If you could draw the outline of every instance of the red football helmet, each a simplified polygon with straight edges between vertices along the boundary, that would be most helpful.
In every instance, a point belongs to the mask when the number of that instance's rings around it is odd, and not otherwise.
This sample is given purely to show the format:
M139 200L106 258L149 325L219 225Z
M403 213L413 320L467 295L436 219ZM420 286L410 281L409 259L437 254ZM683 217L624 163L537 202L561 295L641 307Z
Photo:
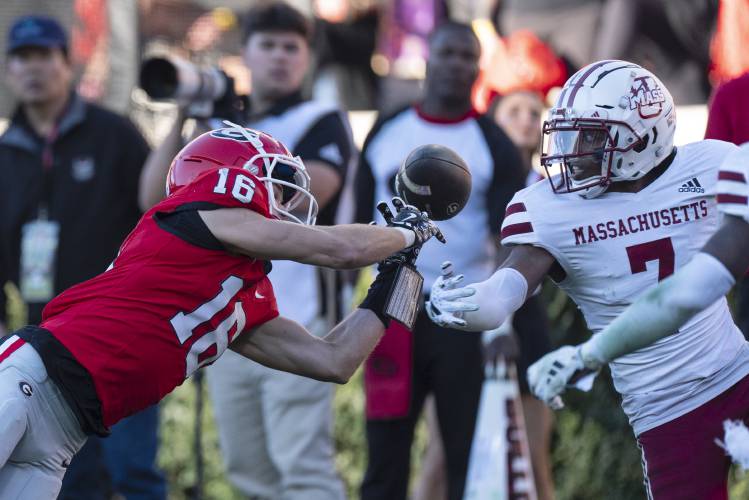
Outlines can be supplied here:
M309 225L314 225L318 209L317 202L309 190L310 178L300 158L292 156L288 149L279 141L265 133L225 122L230 126L204 133L187 144L175 157L167 174L166 191L167 196L191 182L201 173L227 166L241 167L247 170L263 183L268 193L270 209L272 214L288 220ZM291 212L306 198L308 205L304 220ZM281 200L276 200L274 193L274 185L281 188Z

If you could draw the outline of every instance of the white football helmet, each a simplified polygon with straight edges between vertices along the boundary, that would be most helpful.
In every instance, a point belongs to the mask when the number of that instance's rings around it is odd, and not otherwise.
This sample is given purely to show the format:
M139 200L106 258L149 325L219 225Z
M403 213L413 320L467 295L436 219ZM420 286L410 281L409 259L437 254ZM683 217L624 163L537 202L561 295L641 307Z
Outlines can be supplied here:
M631 62L615 60L604 60L587 65L569 78L543 126L544 139L542 147L541 160L556 193L579 192L584 198L592 198L603 193L612 182L631 181L642 177L655 167L672 152L675 127L675 109L672 97L660 80L649 71Z

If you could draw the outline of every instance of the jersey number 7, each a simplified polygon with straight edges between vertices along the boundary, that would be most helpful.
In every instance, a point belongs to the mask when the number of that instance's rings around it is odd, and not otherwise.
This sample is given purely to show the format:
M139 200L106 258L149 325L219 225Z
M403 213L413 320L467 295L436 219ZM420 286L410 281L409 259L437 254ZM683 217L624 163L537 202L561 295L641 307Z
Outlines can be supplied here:
M636 274L647 270L646 263L654 260L658 261L658 282L673 274L675 266L675 254L671 238L668 237L627 247L626 249L632 274Z

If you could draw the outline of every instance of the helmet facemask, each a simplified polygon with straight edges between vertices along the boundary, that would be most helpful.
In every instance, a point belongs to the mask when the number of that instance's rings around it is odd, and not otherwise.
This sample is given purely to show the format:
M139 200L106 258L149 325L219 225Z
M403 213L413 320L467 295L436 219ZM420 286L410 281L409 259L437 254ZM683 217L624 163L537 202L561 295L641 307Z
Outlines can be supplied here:
M245 128L228 121L223 122L242 134L258 152L242 166L264 183L268 194L270 211L272 215L282 219L306 225L315 225L318 209L318 203L310 191L310 177L300 157L274 153L266 153L262 142ZM292 212L305 200L307 201L306 213L300 217ZM281 188L281 201L277 202L274 189L275 185Z
M609 120L602 116L605 112L596 112L597 117L585 118L562 118L544 122L543 129L544 139L542 145L541 162L546 170L555 193L564 193L577 192L585 198L593 198L605 192L613 181L627 179L616 179L612 172L616 160L621 157L621 153L628 151L641 143L642 139L626 122ZM618 144L621 135L619 131L620 126L627 129L625 136L638 138L622 148ZM552 115L565 115L566 110L552 110Z
M268 192L270 211L272 215L289 221L307 225L315 225L318 209L317 201L309 190L310 184L310 177L300 158L276 154L264 154L260 153L252 157L244 167L254 173L264 184ZM295 215L294 210L306 200L307 201L306 214ZM280 203L276 198L274 188L277 186L281 189L281 198ZM258 171L258 165L262 165L262 172Z

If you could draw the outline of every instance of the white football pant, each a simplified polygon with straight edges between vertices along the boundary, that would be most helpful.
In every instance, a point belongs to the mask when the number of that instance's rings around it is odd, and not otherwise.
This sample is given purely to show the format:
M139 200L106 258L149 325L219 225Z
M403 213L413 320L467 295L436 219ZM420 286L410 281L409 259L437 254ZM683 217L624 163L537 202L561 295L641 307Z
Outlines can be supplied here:
M19 337L12 335L0 345L0 425L0 500L38 500L55 499L60 489L66 468L72 458L85 442L86 437L72 411L55 384L48 376L43 363L37 352L28 344L19 345Z

